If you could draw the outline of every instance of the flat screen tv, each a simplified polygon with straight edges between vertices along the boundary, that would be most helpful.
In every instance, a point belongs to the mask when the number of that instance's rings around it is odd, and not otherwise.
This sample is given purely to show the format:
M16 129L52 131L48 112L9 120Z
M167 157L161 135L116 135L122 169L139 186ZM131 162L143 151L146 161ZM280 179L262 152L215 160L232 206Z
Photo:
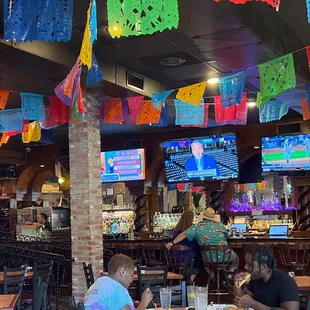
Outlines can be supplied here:
M126 181L143 180L145 179L145 149L131 149L129 150L123 150L103 152L101 154L101 182L104 183L122 182Z
M235 134L229 133L196 138L187 138L164 142L163 143L163 147L165 154L165 170L167 183L186 182L203 180L207 181L220 180L234 178L238 178L238 162L236 140Z
M263 172L288 171L301 171L310 170L310 134L302 134L298 135L281 136L267 137L262 137L262 166Z

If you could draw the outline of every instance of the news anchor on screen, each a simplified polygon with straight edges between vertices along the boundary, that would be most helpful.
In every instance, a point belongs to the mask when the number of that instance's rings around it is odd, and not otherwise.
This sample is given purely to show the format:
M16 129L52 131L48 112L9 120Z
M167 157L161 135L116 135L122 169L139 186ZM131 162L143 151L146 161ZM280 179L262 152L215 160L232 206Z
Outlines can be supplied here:
M220 176L220 172L217 164L215 160L212 156L204 155L203 153L204 151L202 142L199 140L194 140L191 145L191 152L192 150L193 157L187 160L185 165L185 169L188 175L189 175L189 172L194 172L198 171L205 172L209 170L214 170L214 174L209 176L215 177ZM200 176L196 173L195 174L196 176ZM191 178L193 174L190 174Z

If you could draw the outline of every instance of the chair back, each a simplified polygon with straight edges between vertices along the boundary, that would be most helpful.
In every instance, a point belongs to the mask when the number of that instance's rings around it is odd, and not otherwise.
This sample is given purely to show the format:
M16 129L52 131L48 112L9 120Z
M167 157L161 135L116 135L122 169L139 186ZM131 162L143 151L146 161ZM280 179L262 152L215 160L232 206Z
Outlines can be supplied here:
M150 289L153 294L153 301L158 303L159 299L159 294L160 288L165 287L167 286L168 266L148 267L137 266L138 275L139 293L141 300L142 295L145 290L145 289L150 288Z
M142 252L144 263L148 266L152 267L153 266L158 266L165 265L166 255L167 250L165 246L161 245L155 246L157 245L152 245L154 246L143 246L142 248Z
M211 267L217 267L226 266L228 265L231 258L232 253L232 249L229 246L225 245L203 245L201 246L200 247L201 254L205 265Z
M141 259L142 253L142 251L141 246L137 245L127 244L114 244L113 249L114 247L115 254L123 254L129 257L133 260L137 260Z
M40 277L38 277L34 285L36 294L35 295L32 304L32 310L41 310L43 303L44 295L45 297L48 285L48 282L43 281ZM42 309L46 309L44 305Z
M168 288L170 288L172 292L171 303L173 306L177 306L181 308L186 308L186 301L187 297L186 290L186 282L184 281L182 281L180 285L172 286Z
M34 276L33 297L33 301L37 299L36 295L39 293L35 290L39 287L40 288L44 286L43 295L41 304L43 300L43 304L45 309L47 305L47 295L48 287L53 267L53 261L52 261L48 264L39 264L35 263L33 271L34 271ZM40 280L41 284L42 282L41 287L37 284Z
M9 269L11 268L4 267L4 285L3 290L4 294L17 294L21 295L27 266L22 266L24 267Z
M234 277L236 273L236 271L232 272L233 271L224 270L225 284L227 290L231 296L234 296Z
M94 278L92 266L90 263L87 266L86 262L83 262L83 266L84 272L85 277L88 290L94 283Z
M306 244L304 243L302 244L287 244L279 245L279 254L281 261L282 265L287 266L285 267L289 270L287 271L293 271L298 275L306 275L306 269L309 268L310 264L310 244Z
M186 278L190 277L192 273L191 272L193 268L194 261L193 258L195 256L190 256L193 254L195 255L194 251L189 247L180 245L175 245L171 247L169 251L166 251L166 261L168 265L169 271L183 275L185 279Z

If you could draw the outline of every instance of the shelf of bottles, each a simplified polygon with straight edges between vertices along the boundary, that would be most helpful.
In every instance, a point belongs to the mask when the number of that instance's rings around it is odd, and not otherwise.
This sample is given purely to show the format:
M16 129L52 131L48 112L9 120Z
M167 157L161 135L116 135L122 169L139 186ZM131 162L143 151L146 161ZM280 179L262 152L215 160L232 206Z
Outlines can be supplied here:
M122 206L122 208L117 208L117 206L113 206L107 207L103 206L102 218L103 224L103 234L105 239L134 239L134 233L135 229L134 220L135 213L132 205L131 207L127 206Z
M296 210L291 204L291 199L290 195L287 200L284 192L280 198L278 193L274 193L272 197L267 197L262 194L261 195L259 203L256 202L256 195L252 196L252 197L246 194L242 195L241 202L238 198L232 197L230 203L230 212L245 212L250 211L248 212L257 211L267 211Z

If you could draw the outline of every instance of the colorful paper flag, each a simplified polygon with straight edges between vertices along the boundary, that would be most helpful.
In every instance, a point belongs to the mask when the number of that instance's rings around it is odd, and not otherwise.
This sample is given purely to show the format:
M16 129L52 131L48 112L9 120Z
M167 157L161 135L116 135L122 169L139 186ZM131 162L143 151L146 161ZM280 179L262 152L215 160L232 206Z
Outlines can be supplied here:
M41 137L41 130L38 122L36 120L35 122L29 123L29 127L28 132L24 133L22 133L22 139L23 143L37 142L40 141Z
M7 102L10 92L11 91L7 90L0 89L0 109L4 110L6 106Z
M178 94L177 92L176 98L183 102L194 105L198 107L200 104L204 94L206 88L207 82L203 82L199 83L184 87L179 89Z
M90 21L90 16L91 4L87 12L87 19L85 27L83 39L82 43L79 57L82 63L88 67L88 70L90 70L92 65L92 47L91 40Z

